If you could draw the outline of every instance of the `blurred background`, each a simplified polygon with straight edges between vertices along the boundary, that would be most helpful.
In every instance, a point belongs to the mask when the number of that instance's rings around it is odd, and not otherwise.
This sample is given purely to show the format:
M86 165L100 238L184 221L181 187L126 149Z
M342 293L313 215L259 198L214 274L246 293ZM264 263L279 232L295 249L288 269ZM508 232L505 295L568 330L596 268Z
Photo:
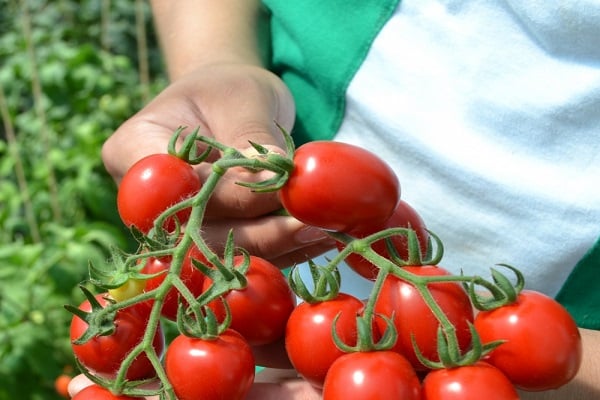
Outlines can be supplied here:
M75 374L70 348L68 330L71 317L62 305L79 304L83 297L77 286L87 278L88 262L105 263L111 246L130 249L133 245L116 212L116 186L104 170L100 156L101 144L121 123L135 112L166 84L147 2L140 0L0 0L0 177L0 400L11 399L43 400L60 399L54 388L56 378L64 373Z

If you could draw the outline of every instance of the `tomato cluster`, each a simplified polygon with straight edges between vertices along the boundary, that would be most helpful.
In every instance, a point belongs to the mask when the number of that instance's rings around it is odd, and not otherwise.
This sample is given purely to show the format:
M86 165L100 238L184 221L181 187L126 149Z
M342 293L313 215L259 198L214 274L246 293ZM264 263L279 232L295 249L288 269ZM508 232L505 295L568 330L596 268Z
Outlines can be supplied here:
M289 278L267 260L235 247L231 235L222 254L214 254L201 235L202 214L188 221L196 206L204 207L211 196L197 198L203 185L188 162L170 154L151 156L134 165L122 181L119 191L119 210L125 224L133 225L141 250L118 263L114 276L104 272L95 282L109 291L95 295L85 290L88 299L72 312L71 336L75 356L85 372L96 384L85 397L81 391L77 398L125 398L162 393L167 399L244 399L254 380L257 347L282 345L293 367L306 381L323 392L323 399L518 399L516 388L531 391L551 390L569 382L577 373L581 360L581 338L572 317L556 301L540 293L522 289L521 278L515 286L495 275L493 283L479 277L455 276L439 264L441 240L427 230L424 220L400 195L400 184L395 174L378 156L349 144L333 142L312 142L289 153L287 163L256 144L259 157L251 160L207 138L197 138L222 151L229 166L269 169L282 177L250 187L277 190L286 212L307 224L326 230L338 241L339 255L323 266L310 264L314 286L311 291L293 270ZM362 300L340 290L338 269L347 266L375 286L370 298ZM179 334L166 344L161 324L176 322ZM348 190L349 186L361 187L361 192Z

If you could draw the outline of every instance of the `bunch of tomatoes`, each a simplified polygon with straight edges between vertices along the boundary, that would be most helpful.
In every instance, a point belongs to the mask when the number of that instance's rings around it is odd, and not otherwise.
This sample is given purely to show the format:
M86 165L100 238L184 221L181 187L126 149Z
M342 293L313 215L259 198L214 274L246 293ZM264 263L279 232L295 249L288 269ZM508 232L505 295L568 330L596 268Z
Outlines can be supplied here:
M400 198L400 183L391 168L374 154L346 143L321 141L308 143L295 149L290 137L283 131L289 146L287 155L275 154L254 143L256 154L250 157L195 132L184 135L182 128L175 133L168 153L148 156L131 167L119 185L118 211L140 245L135 255L115 251L110 269L91 268L91 282L103 290L98 294L82 286L86 299L80 306L66 306L72 312L71 335L73 353L82 370L95 384L76 394L76 399L125 399L156 395L179 400L244 399L253 384L257 349L281 344L297 373L323 393L323 399L392 399L421 400L518 399L517 389L543 392L567 384L577 374L581 361L581 339L575 322L559 303L540 293L524 289L524 278L518 270L506 264L492 270L492 278L452 274L439 265L443 248L441 240L428 229L416 210ZM224 174L231 168L274 172L267 181L238 183L254 191L277 191L286 214L329 233L338 242L338 254L322 266L309 261L312 282L304 282L294 267L287 276L270 262L235 246L234 233L230 233L222 254L216 254L201 233L207 204ZM364 300L340 291L339 268L349 268L374 284L370 297ZM178 335L166 344L162 327L165 320L176 321ZM210 160L212 173L202 182L192 165ZM517 276L510 280L501 270Z

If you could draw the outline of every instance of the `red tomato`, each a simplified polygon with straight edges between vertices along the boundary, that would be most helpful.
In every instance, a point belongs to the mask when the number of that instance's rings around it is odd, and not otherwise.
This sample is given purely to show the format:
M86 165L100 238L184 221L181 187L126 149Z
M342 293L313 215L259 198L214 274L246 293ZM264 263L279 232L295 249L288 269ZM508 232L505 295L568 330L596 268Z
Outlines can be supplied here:
M122 395L118 395L114 394L107 389L95 384L93 384L83 389L74 396L71 400L139 400L139 398Z
M196 194L201 189L201 180L190 164L175 156L168 154L153 154L141 159L128 170L120 183L117 196L118 211L123 221L128 227L133 225L141 231L145 233L149 232L158 216L168 208L187 198ZM190 209L185 209L176 215L181 223L186 222L189 216ZM167 219L165 229L172 231L175 227L175 219Z
M68 390L69 383L71 382L72 378L70 375L66 374L61 374L55 378L54 385L55 390L58 395L64 398L70 398Z
M202 294L205 275L194 266L191 261L191 257L201 262L208 263L204 257L194 245L187 254L182 266L180 277L191 292L196 297ZM177 320L177 313L180 295L177 289L172 287L165 297L161 313L165 317L173 321ZM149 258L141 272L147 274L153 274L170 269L171 263L169 258ZM146 280L145 285L145 290L149 291L154 289L161 285L166 277L166 273Z
M429 235L424 222L420 216L409 204L402 200L400 200L393 214L384 224L361 228L354 230L348 233L357 238L362 238L383 230L390 228L410 228L414 230L417 236L421 253L423 256L427 250L427 244ZM368 261L358 254L352 253L345 260L348 265L356 272L367 279L376 280L379 268ZM391 239L398 254L403 259L407 259L408 255L408 243L405 235L394 235ZM372 248L379 254L389 259L390 257L385 240L381 240L373 243ZM340 251L346 246L338 241L337 246Z
M245 339L252 345L262 345L271 343L283 337L287 321L295 305L296 298L289 286L285 277L281 271L267 260L254 256L250 256L250 265L246 275L247 285L244 289L231 291L224 295L230 310L232 319L230 327L242 334ZM225 316L225 307L220 299L207 304L215 313L219 320L223 320ZM235 256L234 265L240 266L244 260L244 256ZM207 277L204 283L205 291L212 284L212 280Z
M472 365L448 369L442 369L429 372L423 382L423 400L519 400L518 394L514 387L507 377L498 369L484 362L479 362Z
M135 346L141 342L147 325L148 309L145 304L138 304L118 311L115 318L115 330L111 335L95 337L81 345L72 344L73 351L78 360L93 373L112 378L118 371L122 361ZM136 380L153 377L156 371L145 354L141 354L134 360L126 374L127 379ZM70 337L72 341L81 337L88 327L87 323L77 316L72 317L70 329ZM164 338L160 326L154 335L153 348L160 357L164 348ZM85 300L78 308L88 312L92 309L89 301ZM103 307L108 304L103 295L95 296Z
M359 352L346 354L336 360L329 369L323 388L323 400L358 399L381 400L397 399L408 400L421 400L421 387L420 382L414 370L408 361L396 352L388 351L375 351L373 352Z
M165 360L165 371L178 399L183 400L219 400L224 399L231 400L244 399L253 382L255 367L251 348L241 335L230 328L214 340L206 340L179 335L172 342L166 351Z
M294 168L287 182L280 190L280 198L285 209L294 217L307 224L329 230L346 232L365 226L383 223L391 216L400 197L400 184L394 172L387 164L374 154L362 148L341 142L317 141L304 144L297 149L294 156Z
M398 333L398 339L393 349L406 357L417 370L427 369L417 358L410 338L413 334L420 351L427 358L435 361L439 360L437 352L437 333L439 322L429 308L418 291L412 284L390 274L385 280L375 306L375 312L392 318ZM459 345L461 349L466 350L472 341L468 323L473 321L473 309L469 298L466 292L458 282L439 282L428 284L433 297L455 327ZM449 275L448 271L440 267L433 266L403 267L408 272L423 276L434 276ZM377 322L380 326L380 330L384 329L386 323L379 318Z
M336 324L336 331L341 340L348 345L356 345L357 335L356 317L361 314L364 306L361 300L348 294L340 293L335 299L313 304L303 302L296 307L290 316L286 327L285 344L288 356L296 371L315 387L322 388L326 374L330 366L336 359L345 354L335 344L332 338L332 329L333 319L339 314ZM318 351L314 351L316 342L318 345Z
M568 312L555 300L543 294L533 291L524 290L518 296L516 302L491 311L479 312L475 320L475 327L484 343L499 340L507 340L488 355L486 361L503 371L516 386L527 391L543 391L557 388L567 383L576 375L582 361L582 345L580 333L575 322Z

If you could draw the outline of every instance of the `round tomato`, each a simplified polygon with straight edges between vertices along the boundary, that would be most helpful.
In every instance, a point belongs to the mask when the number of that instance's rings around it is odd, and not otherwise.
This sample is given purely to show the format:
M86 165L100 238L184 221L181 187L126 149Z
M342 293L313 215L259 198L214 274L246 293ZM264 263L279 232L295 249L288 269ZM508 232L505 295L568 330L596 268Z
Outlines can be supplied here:
M426 376L423 382L423 400L518 400L519 398L517 391L507 377L498 369L484 362L478 362L472 365L448 369L441 369L429 372Z
M58 395L64 398L70 398L68 390L69 383L71 382L72 378L70 375L66 374L61 374L55 378L54 385L55 390Z
M109 390L96 384L93 384L83 389L74 396L71 400L139 400L139 398L122 395L118 395L114 394Z
M575 322L565 308L553 299L539 292L524 290L518 296L514 303L489 311L482 311L476 316L475 327L484 343L499 340L507 340L486 357L486 361L503 371L516 386L526 391L543 391L557 388L567 383L576 375L582 361L582 345L580 333Z
M413 335L420 351L426 358L435 361L439 360L437 349L437 334L439 322L429 308L416 288L412 284L393 275L389 275L384 282L375 305L375 312L392 318L398 333L398 339L393 349L406 357L417 370L426 370L425 366L419 361L415 353L411 339ZM437 282L428 284L430 292L449 320L455 327L459 345L462 350L466 350L471 342L469 323L473 321L473 308L467 293L458 282ZM441 276L451 274L441 267L432 266L404 267L407 272L423 276ZM377 319L381 331L385 327L385 320Z
M242 334L245 339L252 345L262 345L271 343L283 337L287 321L295 306L296 298L289 286L285 277L281 271L267 260L254 256L250 256L250 265L246 274L247 286L239 290L231 290L223 296L229 307L232 319L230 327ZM221 300L216 300L207 304L215 313L218 319L222 321L225 317L226 310ZM234 265L240 266L244 260L244 256L235 256ZM212 280L207 277L204 283L205 291L212 284Z
M255 369L254 360L250 346L238 332L229 329L213 340L207 340L180 335L176 337L168 347L165 357L165 371L178 399L183 400L217 400L226 399L231 400L244 399L253 382Z
M323 400L355 399L386 400L390 399L421 400L421 385L416 373L408 361L396 352L388 351L374 351L372 352L359 352L346 354L336 360L331 366L327 374L323 389Z
M348 233L353 237L362 238L383 230L390 228L410 228L414 230L419 243L419 247L422 255L426 254L429 235L423 220L417 212L407 202L400 200L393 214L387 221L380 225L375 225L354 230ZM374 265L358 254L352 252L345 260L348 265L356 272L367 279L375 280L378 273L378 267ZM395 235L390 238L400 258L404 260L408 258L408 242L405 235ZM382 256L389 259L390 257L385 240L380 240L372 244L372 249ZM340 251L346 246L338 241L337 246Z
M207 263L204 257L194 245L188 252L183 263L180 274L181 279L193 295L197 297L202 294L205 275L194 266L191 261L191 257L201 262ZM180 295L176 288L172 287L168 292L164 298L161 313L164 317L173 321L177 320L177 313ZM171 264L170 258L149 258L141 273L150 274L155 274L169 269ZM161 286L167 274L163 273L152 278L147 279L145 283L145 290L149 291Z
M393 170L382 160L374 154L362 148L341 142L317 141L304 144L297 149L294 156L294 168L287 182L280 190L281 202L285 209L293 216L304 223L327 230L348 232L363 226L384 223L392 214L400 197L400 184Z
M104 336L97 336L82 344L72 344L72 349L78 361L92 372L101 376L113 378L119 370L122 361L133 348L140 343L143 338L147 324L148 308L146 304L137 304L117 311L114 322L116 328L112 334ZM126 374L126 378L130 380L138 380L155 376L155 370L147 356L142 353L132 363ZM89 326L85 321L74 315L71 321L70 330L70 337L72 341L80 338ZM155 334L152 345L159 357L164 349L164 339L160 325ZM87 299L78 307L82 310L87 312L91 311L91 305ZM106 306L107 302L104 295L96 295L96 298L102 306Z
M190 164L175 156L168 154L152 154L138 161L128 170L120 183L117 195L117 205L119 214L126 226L134 226L146 234L153 227L155 219L168 208L196 194L201 189L201 180ZM181 223L186 222L189 216L190 209L186 209L176 214ZM168 218L164 228L171 231L176 227L174 218Z
M333 319L339 314L336 324L336 331L340 339L348 345L355 345L357 340L357 332L356 317L361 314L364 307L362 301L355 297L341 292L337 297L331 300L312 304L304 302L298 305L291 314L287 323L285 338L285 345L288 356L292 364L298 373L311 384L316 387L322 388L327 371L333 362L344 354L335 344L332 337ZM318 345L318 351L314 351L316 342Z

